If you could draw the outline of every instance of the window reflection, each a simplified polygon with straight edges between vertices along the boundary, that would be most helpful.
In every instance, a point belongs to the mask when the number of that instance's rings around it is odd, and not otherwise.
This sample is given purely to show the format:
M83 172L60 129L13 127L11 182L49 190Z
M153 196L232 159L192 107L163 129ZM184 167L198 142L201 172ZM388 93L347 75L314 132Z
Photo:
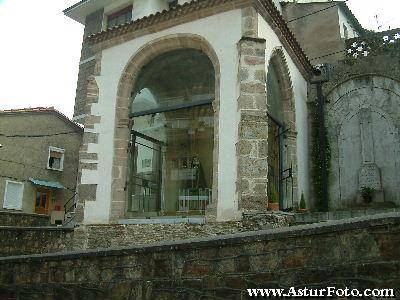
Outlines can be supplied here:
M213 132L214 128L212 107L208 105L189 109L182 109L174 111L154 114L135 118L134 131L132 135L133 147L131 154L133 162L132 167L133 184L131 192L131 199L130 210L141 212L155 212L159 210L169 213L178 211L185 212L194 211L199 212L204 210L207 204L211 201L212 183L212 172Z

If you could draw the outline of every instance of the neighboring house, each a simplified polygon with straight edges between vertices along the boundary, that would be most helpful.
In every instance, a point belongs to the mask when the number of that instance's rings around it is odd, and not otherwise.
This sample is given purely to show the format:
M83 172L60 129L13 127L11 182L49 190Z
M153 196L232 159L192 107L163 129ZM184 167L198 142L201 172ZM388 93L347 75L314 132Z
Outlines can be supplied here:
M364 35L365 31L353 14L347 5L345 1L333 1L321 0L317 1L303 0L297 1L286 1L282 2L282 13L290 29L294 34L313 65L320 63L333 63L345 57L345 40L357 37Z
M0 111L0 210L13 211L51 215L53 223L58 223L63 220L64 205L69 201L73 204L77 181L79 148L82 141L82 128L62 114L53 108L29 108L25 109L9 110Z
M79 186L76 219L79 224L121 222L126 219L149 218L168 216L203 216L221 221L241 218L242 212L266 211L268 196L277 198L282 209L289 209L297 205L302 192L308 198L309 186L308 162L307 83L315 71L280 13L281 8L278 1L209 0L195 1L142 0L128 1L95 0L80 2L64 11L66 15L85 25L85 29L75 109L74 120L84 123L85 129L81 159L82 174Z

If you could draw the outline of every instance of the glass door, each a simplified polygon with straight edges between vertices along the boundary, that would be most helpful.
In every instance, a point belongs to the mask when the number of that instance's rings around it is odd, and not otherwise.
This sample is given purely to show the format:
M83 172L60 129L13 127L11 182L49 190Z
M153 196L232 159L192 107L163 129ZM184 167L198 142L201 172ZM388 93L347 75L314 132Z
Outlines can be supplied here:
M132 135L132 148L130 152L132 157L131 161L132 179L129 191L129 205L128 210L133 212L144 213L153 213L157 214L161 208L161 150L162 146L160 141L133 130Z
M51 192L47 189L37 189L36 193L35 204L35 213L42 214L48 214L48 210L49 206Z

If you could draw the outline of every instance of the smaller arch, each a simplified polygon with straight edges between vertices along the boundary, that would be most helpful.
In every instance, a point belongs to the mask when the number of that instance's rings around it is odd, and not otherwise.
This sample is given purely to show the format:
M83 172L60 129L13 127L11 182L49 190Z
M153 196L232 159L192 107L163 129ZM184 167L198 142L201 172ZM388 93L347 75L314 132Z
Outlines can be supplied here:
M281 155L284 154L280 159L282 164L281 168L283 167L282 171L292 165L293 172L292 185L294 202L298 202L298 197L297 158L297 137L296 124L295 107L293 87L289 69L285 55L282 47L274 48L270 57L267 69L267 106L271 96L268 92L269 86L268 87L269 72L274 71L274 76L276 75L280 93L279 97L282 102L274 105L281 105L280 109L282 110L279 121L285 126L285 136L284 145L279 145L286 150L281 149ZM288 197L286 197L286 205L288 205ZM268 105L268 111L270 108Z
M283 108L285 113L284 120L286 124L290 126L291 131L296 132L295 121L295 108L293 88L292 82L286 58L282 47L277 47L273 49L273 50L269 60L268 67L271 65L274 67L278 76L278 81L280 86L280 90L283 101Z

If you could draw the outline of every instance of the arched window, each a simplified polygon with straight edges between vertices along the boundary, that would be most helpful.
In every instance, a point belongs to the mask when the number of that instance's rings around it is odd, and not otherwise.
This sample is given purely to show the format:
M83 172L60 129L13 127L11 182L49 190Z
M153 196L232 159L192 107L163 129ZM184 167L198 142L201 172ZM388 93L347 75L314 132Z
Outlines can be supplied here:
M127 216L152 216L166 214L188 213L199 214L204 212L205 208L211 200L212 187L213 147L214 118L212 106L215 90L215 72L212 64L208 57L199 50L189 49L181 49L168 52L154 59L142 68L132 94L131 118L133 118L133 125L131 137Z

